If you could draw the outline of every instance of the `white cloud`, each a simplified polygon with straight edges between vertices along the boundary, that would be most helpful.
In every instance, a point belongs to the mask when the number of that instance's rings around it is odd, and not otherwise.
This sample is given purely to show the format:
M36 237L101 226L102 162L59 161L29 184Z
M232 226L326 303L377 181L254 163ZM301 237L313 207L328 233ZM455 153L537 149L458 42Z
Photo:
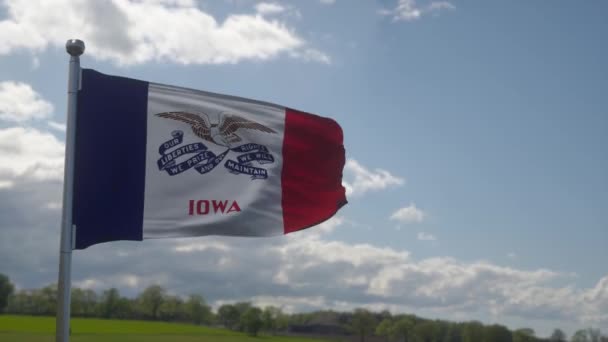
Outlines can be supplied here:
M225 244L219 243L209 243L205 241L201 241L199 242L186 244L182 244L176 247L175 246L175 251L181 253L189 253L195 251L204 251L208 249L216 249L222 251L228 251L229 247Z
M346 194L349 196L359 196L364 194L369 191L383 190L391 186L400 186L405 183L404 179L393 175L388 171L381 169L369 170L353 159L348 159L344 168L344 179L343 184L346 189Z
M319 307L326 307L327 303L322 296L301 297L283 296L276 297L274 296L257 296L251 298L252 303L257 306L262 307L270 306L281 307L284 312L291 313L297 313L300 308L304 306ZM215 305L218 306L227 303L229 301L220 301Z
M97 289L101 288L103 283L99 280L90 278L74 282L72 286L85 289Z
M398 0L397 6L391 10L383 9L379 11L380 14L392 16L395 21L411 21L419 19L424 15L435 13L444 10L453 10L456 8L450 1L433 1L423 6L418 4L417 0Z
M418 209L414 203L411 203L409 206L401 208L396 211L391 215L390 220L396 220L403 223L419 223L423 221L426 214L422 210Z
M335 3L335 0L319 0L321 4L327 5L331 5Z
M41 181L48 180L61 180L63 176L64 150L64 144L56 139L54 135L31 128L13 127L4 129L0 129L0 182L7 186L19 178Z
M3 189L11 188L13 185L14 184L10 181L6 180L0 180L0 190Z
M256 12L262 15L268 15L277 14L285 11L285 7L282 6L276 3L266 3L262 2L264 3L259 3L255 5Z
M433 12L431 11L448 10L455 10L456 8L453 4L447 1L434 1L427 7L428 11Z
M47 123L49 127L60 132L66 133L66 125L65 123L61 123L54 121L48 121Z
M295 31L276 19L268 19L258 13L229 15L220 23L211 15L198 8L195 1L142 0L138 1L122 0L104 1L82 0L63 0L47 1L13 0L6 3L8 17L0 22L0 55L22 50L38 52L54 46L63 48L66 38L82 38L87 45L86 53L98 59L110 61L119 65L130 65L156 61L165 61L183 64L209 64L236 63L246 60L268 60L284 54L298 57L304 55L300 52L311 48ZM279 9L268 5L260 7L265 12Z
M320 234L328 234L332 232L338 227L345 223L345 221L344 217L338 216L334 216L328 220L316 226L311 228L310 232Z
M23 122L34 119L41 119L49 117L53 111L53 107L51 103L42 98L30 85L24 83L9 81L0 82L0 120L15 122Z
M150 284L154 283L159 284L166 284L167 281L166 276L154 277L143 277L130 273L123 273L109 276L110 277L92 277L80 280L74 282L72 286L87 289L91 289L99 291L106 290L111 287L119 287L133 289L137 289L143 285L141 284Z
M214 237L183 239L149 240L142 242L117 242L95 246L79 254L75 260L73 276L75 285L102 290L116 286L124 295L134 295L150 284L158 283L177 294L201 293L213 304L252 299L256 303L284 306L288 311L324 309L349 310L355 307L365 307L376 310L388 308L394 312L411 312L430 317L446 318L477 319L490 323L496 317L516 317L521 320L541 318L558 326L565 322L575 322L608 328L608 274L588 289L553 284L557 280L571 279L569 275L545 269L528 270L502 266L482 261L464 262L450 257L437 257L417 259L406 250L373 245L330 240L329 235L312 233L318 227L285 236L265 239ZM0 258L7 267L5 271L15 282L27 288L40 287L56 280L55 261L59 210L31 210L58 199L59 186L47 189L37 182L31 188L17 187L0 191L0 223L2 230L0 241ZM32 251L26 255L17 252L24 249ZM18 246L10 241L24 241Z
M417 237L418 240L425 241L436 241L437 239L434 235L429 233L423 232L418 232Z
M327 55L319 50L313 49L305 49L301 51L297 51L290 53L290 56L301 59L307 61L314 61L319 62L325 64L331 64L331 58Z

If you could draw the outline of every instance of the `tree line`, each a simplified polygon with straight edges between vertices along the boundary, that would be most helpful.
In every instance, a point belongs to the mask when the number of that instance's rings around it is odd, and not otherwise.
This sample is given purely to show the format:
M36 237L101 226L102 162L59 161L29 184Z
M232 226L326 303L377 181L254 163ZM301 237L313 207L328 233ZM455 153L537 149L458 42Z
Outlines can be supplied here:
M479 322L452 322L440 320L431 320L408 314L393 314L388 311L374 312L364 309L357 309L352 312L318 311L307 313L287 314L277 307L269 306L263 308L257 307L249 302L239 302L232 304L223 304L214 312L201 295L194 294L184 297L169 294L166 290L157 284L146 288L134 298L123 297L115 287L98 293L90 289L73 288L71 295L71 316L76 317L149 320L188 323L199 325L221 326L231 330L240 331L256 336L262 332L269 334L292 334L340 336L352 340L364 341L433 342L531 342L541 341L608 342L608 337L601 334L600 330L590 328L577 331L569 339L561 329L555 329L549 338L539 338L531 328L511 330L501 324L485 325ZM0 313L31 315L55 315L57 306L57 285L51 285L38 289L16 291L7 276L0 274Z

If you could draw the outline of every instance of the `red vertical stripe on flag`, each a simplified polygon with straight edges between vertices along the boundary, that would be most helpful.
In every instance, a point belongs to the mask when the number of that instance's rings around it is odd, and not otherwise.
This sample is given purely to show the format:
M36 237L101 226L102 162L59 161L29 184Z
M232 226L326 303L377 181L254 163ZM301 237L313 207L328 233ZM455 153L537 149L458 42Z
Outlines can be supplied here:
M345 162L345 154L342 129L334 120L286 108L286 118L283 147L282 190L282 201L284 228L284 234L314 226L330 218L346 203L345 189L342 185L342 173Z

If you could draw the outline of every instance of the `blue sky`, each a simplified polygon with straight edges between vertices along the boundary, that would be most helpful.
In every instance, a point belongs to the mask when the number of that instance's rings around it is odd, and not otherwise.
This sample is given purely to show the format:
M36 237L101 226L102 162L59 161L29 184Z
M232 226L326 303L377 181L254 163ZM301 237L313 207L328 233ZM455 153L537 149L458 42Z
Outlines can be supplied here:
M75 254L75 285L100 289L115 286L127 295L157 281L181 295L198 290L216 304L245 297L299 311L321 308L347 309L362 306L412 312L433 317L503 323L513 328L532 326L542 335L559 326L570 332L579 327L594 326L608 330L608 151L608 76L606 36L608 3L600 1L420 1L404 0L366 1L137 1L117 0L111 3L54 1L38 4L28 1L4 1L0 11L0 242L4 270L21 288L38 287L56 280L59 213L67 59L63 46L67 38L82 38L88 46L81 65L107 73L275 102L336 119L344 129L348 162L344 173L351 203L325 226L281 239L269 239L250 251L251 240L222 238L105 244ZM193 265L200 259L210 260L208 266L176 267L175 262ZM139 259L155 255L160 272ZM303 258L313 265L303 270L289 256ZM253 277L245 271L253 266L265 270ZM134 267L115 267L127 260Z

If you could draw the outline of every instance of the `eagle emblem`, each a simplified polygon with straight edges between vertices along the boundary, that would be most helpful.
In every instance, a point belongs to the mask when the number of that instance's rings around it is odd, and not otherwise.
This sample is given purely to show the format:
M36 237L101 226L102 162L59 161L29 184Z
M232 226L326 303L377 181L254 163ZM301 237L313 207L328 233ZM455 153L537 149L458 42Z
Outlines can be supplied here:
M230 148L234 144L243 140L236 132L241 129L255 130L271 134L276 133L273 129L258 123L233 114L227 114L223 113L219 115L217 122L213 123L207 114L203 113L199 115L188 112L179 111L167 112L155 114L159 117L180 121L189 124L194 134L198 137L209 142L222 146Z
M181 111L173 111L154 114L158 117L178 121L188 124L195 135L203 140L225 148L223 152L218 154L208 148L205 142L185 143L183 131L177 130L171 132L172 138L161 143L158 150L160 157L157 161L158 171L163 171L172 176L178 175L190 169L194 169L201 174L207 174L223 163L224 168L229 172L236 175L247 175L253 179L268 179L269 173L263 166L274 163L275 159L271 151L267 146L251 142L245 142L237 146L235 144L244 140L236 133L242 130L254 130L270 134L278 133L272 129L259 123L231 113L222 113L217 116L214 123L206 113L192 113ZM233 159L227 157L231 151L239 154Z

